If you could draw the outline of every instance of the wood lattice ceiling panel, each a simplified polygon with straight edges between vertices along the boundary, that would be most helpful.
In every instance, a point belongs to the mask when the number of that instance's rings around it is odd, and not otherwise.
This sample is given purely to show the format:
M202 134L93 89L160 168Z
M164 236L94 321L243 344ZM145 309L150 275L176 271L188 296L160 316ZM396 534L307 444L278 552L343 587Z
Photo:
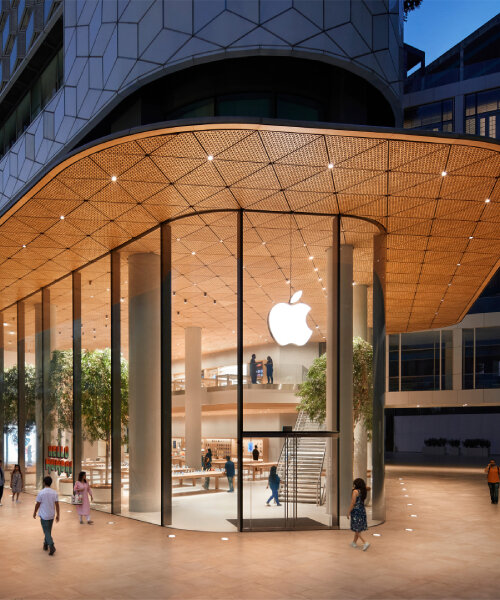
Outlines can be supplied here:
M329 242L328 215L340 214L370 220L343 219L343 242L354 245L355 280L370 285L373 237L378 228L387 230L387 330L393 332L445 326L460 321L500 263L500 156L498 144L488 141L394 132L346 131L265 125L210 124L153 130L103 142L63 161L46 175L0 219L0 309L151 229L165 220L206 210L240 209L293 212L292 239L297 283L312 290L326 265L323 253ZM174 260L178 260L180 282L188 287L203 282L211 296L217 295L226 314L216 314L206 301L193 306L190 319L212 315L218 326L234 313L234 300L227 296L235 292L234 253L236 238L233 215L204 214L188 221L176 221L180 246L174 242ZM291 220L289 215L246 213L246 276L249 295L256 304L263 293L273 300L287 276ZM262 336L262 318L255 305L253 325L255 336ZM316 272L308 262L308 253L315 256ZM318 298L311 292L311 304L321 301L322 286Z

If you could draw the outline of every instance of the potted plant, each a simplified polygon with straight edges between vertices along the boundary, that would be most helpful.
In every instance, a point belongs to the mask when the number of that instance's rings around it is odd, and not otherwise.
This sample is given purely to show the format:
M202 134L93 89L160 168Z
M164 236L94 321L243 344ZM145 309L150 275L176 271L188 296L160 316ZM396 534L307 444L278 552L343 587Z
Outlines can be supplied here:
M492 443L488 440L480 438L473 438L471 439L465 439L463 442L462 454L465 456L488 457L489 453L489 449Z
M446 440L445 438L429 438L424 440L423 455L445 455Z
M448 441L447 439L446 454L449 455L459 456L460 446L460 440L458 439L449 439Z

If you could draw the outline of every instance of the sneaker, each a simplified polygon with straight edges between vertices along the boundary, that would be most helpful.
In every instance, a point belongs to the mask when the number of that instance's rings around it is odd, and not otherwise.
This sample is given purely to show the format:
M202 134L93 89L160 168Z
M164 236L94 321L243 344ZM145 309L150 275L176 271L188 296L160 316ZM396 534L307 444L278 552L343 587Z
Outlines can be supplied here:
M362 550L365 551L370 547L370 543L367 542L363 545Z
M50 548L49 555L52 556L55 552L56 550L54 545L51 545Z
M351 541L350 546L354 548L358 548L358 547L357 543L353 542L352 543Z
M48 545L45 541L43 544L43 550L46 551L48 550Z
M269 507L270 507L270 504L266 502L266 506Z
M91 525L95 523L91 520L90 520L86 522L88 523L86 524Z

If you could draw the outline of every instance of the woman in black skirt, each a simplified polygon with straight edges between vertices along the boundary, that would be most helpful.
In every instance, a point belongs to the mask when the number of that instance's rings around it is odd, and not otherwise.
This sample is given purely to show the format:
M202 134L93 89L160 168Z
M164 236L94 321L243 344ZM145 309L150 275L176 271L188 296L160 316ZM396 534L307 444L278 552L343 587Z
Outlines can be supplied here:
M366 531L367 529L367 521L366 512L364 504L367 494L367 488L364 480L360 478L353 481L353 488L351 501L351 505L348 512L348 518L350 517L351 523L350 527L354 534L354 538L351 544L352 548L358 548L357 542L358 538L363 542L362 550L365 551L369 548L370 544L363 539L361 532Z

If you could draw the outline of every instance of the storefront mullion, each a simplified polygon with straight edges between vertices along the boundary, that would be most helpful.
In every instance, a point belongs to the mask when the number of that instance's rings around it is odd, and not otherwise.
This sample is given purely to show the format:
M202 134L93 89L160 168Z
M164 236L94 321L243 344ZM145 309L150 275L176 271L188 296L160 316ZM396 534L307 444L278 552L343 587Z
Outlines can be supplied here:
M23 301L17 302L17 361L18 383L18 408L17 412L18 420L18 462L24 478L26 474L25 455L26 400L25 369L25 305Z
M237 515L238 531L243 531L243 438L244 421L243 406L243 353L244 347L243 296L244 291L243 268L244 237L243 216L243 210L238 211L237 230L237 328L237 463L238 467L237 476L238 485L237 494Z
M82 458L82 366L81 362L82 354L82 341L81 288L81 273L77 271L72 273L72 312L73 342L73 433L72 441L73 443L73 484L78 480L78 474L81 470Z
M114 249L110 256L110 272L111 332L111 452L111 513L120 515L122 508L122 478L121 465L122 443L122 409L121 386L121 274L120 253Z

